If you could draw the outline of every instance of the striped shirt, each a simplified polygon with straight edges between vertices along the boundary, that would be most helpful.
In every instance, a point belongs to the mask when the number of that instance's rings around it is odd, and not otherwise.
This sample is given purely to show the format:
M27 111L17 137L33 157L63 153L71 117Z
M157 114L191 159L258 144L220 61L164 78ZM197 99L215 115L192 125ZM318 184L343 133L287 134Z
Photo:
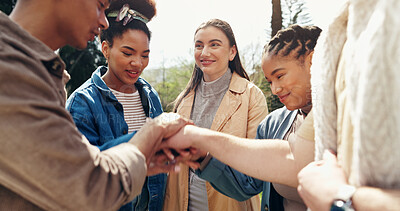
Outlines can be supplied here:
M146 120L146 116L144 112L140 97L139 92L137 91L133 93L124 93L110 88L110 89L119 102L123 105L124 118L128 126L128 132L131 133L131 132L139 130L144 124Z

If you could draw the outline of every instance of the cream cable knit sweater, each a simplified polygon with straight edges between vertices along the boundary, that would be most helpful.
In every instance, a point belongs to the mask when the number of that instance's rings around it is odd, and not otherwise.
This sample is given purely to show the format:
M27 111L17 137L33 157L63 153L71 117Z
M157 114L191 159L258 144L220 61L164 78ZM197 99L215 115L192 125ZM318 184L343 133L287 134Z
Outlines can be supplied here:
M351 119L353 126L354 147L352 169L356 176L358 184L386 188L400 188L400 38L400 0L349 0L345 5L328 29L323 32L315 50L315 55L313 61L311 82L313 91L313 105L316 145L316 159L321 159L324 149L332 149L336 151L336 143L337 113L335 93L335 84L337 68L345 41L351 51L346 53L348 63L346 67L346 95L350 105Z

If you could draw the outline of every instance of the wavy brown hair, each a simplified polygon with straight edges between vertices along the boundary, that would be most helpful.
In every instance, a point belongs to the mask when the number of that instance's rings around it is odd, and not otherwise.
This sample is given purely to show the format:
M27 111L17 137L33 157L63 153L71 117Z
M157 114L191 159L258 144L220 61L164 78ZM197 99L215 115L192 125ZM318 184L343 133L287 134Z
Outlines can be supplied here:
M239 53L237 46L235 37L231 27L227 22L219 19L212 19L203 23L195 30L195 36L199 30L204 29L208 27L213 27L217 28L223 32L227 37L229 41L230 47L235 46L237 52L233 60L229 62L229 67L232 72L236 72L240 76L248 80L249 80L248 74L246 72L241 63ZM203 72L195 63L193 72L191 77L187 85L183 91L182 91L174 102L174 106L173 111L176 112L179 105L182 101L184 97L188 95L190 91L195 90L203 77Z

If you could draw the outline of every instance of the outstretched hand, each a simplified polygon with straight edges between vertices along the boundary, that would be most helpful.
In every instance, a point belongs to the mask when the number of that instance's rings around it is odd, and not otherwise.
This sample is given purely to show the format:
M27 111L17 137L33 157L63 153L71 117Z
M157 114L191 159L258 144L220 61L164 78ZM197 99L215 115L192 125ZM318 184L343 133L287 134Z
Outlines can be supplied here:
M190 151L189 148L193 147L194 139L198 137L195 136L201 135L197 133L197 130L201 130L201 128L191 125L187 125L183 126L178 132L167 138L161 143L160 148L174 149L176 151L183 151L181 150Z
M184 126L190 124L194 124L189 120L184 118L177 114L173 113L164 113L154 119L148 118L143 126L135 135L129 142L130 143L135 145L145 155L148 168L150 172L147 172L150 174L165 172L164 170L170 170L174 167L171 165L160 165L160 162L154 162L153 155L154 157L155 153L161 149L160 145L163 139L169 138L180 130ZM175 159L167 154L166 153L166 157L160 158L158 155L156 159L167 159L171 160Z
M200 163L198 162L199 158L204 158L208 153L198 149L197 149L192 146L195 138L199 136L199 132L200 128L192 125L185 125L176 133L172 136L166 139L161 143L160 148L162 148L164 152L167 156L171 158L173 154L173 156L175 161L184 163L190 167L196 169L200 167Z
M173 172L175 173L180 171L180 168L178 164L175 159L170 159L164 152L160 151L153 156L152 156L150 161L147 167L147 176L150 176L162 173L169 173Z
M298 191L307 206L312 210L329 210L330 207L338 191L338 188L342 185L347 184L346 176L343 170L337 162L336 156L329 151L325 150L323 160L317 161L312 162L305 167L299 172L298 177L299 182Z

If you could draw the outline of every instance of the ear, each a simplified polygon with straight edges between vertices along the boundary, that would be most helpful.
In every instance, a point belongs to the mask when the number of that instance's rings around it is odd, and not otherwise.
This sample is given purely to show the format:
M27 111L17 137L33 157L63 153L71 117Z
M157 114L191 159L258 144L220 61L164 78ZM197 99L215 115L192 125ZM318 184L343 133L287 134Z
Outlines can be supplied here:
M314 52L315 51L311 51L307 56L305 61L307 65L311 66L312 64L312 60Z
M230 48L229 61L232 61L235 57L237 53L237 50L236 45L234 45Z
M102 46L101 50L103 54L104 57L108 60L110 52L110 47L108 42L106 41L104 41L102 42Z

